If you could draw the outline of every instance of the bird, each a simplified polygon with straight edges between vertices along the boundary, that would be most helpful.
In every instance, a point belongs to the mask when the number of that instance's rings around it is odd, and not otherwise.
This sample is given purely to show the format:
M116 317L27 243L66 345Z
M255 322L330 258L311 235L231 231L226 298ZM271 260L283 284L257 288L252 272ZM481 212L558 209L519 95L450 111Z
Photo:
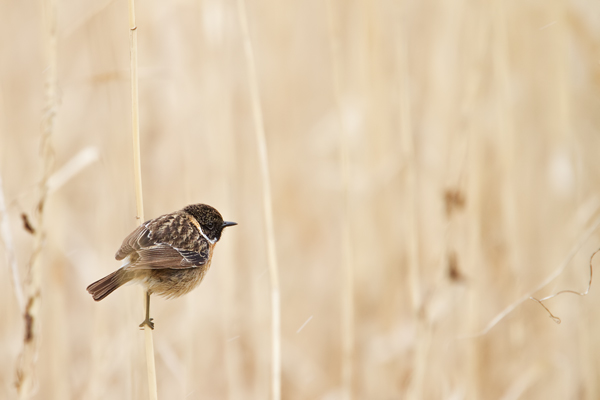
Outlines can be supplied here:
M146 292L146 317L139 327L147 326L154 330L154 323L150 315L150 296L154 294L168 298L176 298L189 292L199 285L210 267L214 249L225 227L238 225L234 222L224 221L220 213L214 208L205 204L191 204L181 210L146 221L125 238L115 256L116 260L122 260L123 264L119 269L89 285L87 289L95 301L100 301L127 282L142 283Z

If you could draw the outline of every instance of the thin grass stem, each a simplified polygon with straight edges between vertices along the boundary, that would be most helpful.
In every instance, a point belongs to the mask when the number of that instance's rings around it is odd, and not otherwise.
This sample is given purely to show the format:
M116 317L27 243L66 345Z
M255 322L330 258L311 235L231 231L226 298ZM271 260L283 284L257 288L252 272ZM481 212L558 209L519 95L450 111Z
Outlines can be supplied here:
M45 31L45 58L48 66L45 71L45 105L42 121L40 147L41 175L38 185L36 204L34 214L34 247L27 268L23 289L25 297L25 308L23 313L24 329L24 335L23 348L18 358L16 373L16 388L20 399L27 399L32 397L37 389L36 374L36 367L41 337L41 311L43 272L42 263L42 253L46 240L45 215L46 207L49 191L49 181L54 165L54 153L52 145L52 137L55 129L56 113L58 106L57 58L57 5L56 0L45 0L43 4Z
M342 272L343 276L341 292L341 343L342 347L341 364L342 398L346 400L352 399L352 385L354 374L354 349L355 345L354 324L354 317L355 313L354 306L354 283L355 279L352 254L350 228L350 206L349 193L350 177L348 141L348 130L344 120L342 100L341 66L340 35L338 27L334 20L334 6L330 0L327 3L327 8L329 27L329 37L331 56L331 73L334 85L335 105L339 128L339 166L341 177L341 202L342 206L341 225L341 234L342 240L341 244Z
M10 270L11 280L21 315L23 315L25 308L25 302L18 265L16 258L13 240L11 232L9 217L6 207L2 178L0 175L0 240L3 242L6 254L7 264Z
M140 225L144 220L142 181L140 147L139 119L138 70L137 29L135 14L135 5L134 0L128 0L130 37L130 62L131 84L132 122L133 152L134 174L136 205L136 219ZM148 391L150 400L155 400L158 398L157 389L157 384L152 329L148 326L144 324L145 347L148 382ZM144 300L146 295L144 292Z
M271 395L273 400L279 400L281 396L281 340L280 293L273 218L269 165L266 139L260 95L253 48L249 32L246 9L244 0L237 0L238 14L246 60L248 77L259 159L262 185L262 193L267 245L267 259L270 278L271 298L271 337L272 341L271 358Z

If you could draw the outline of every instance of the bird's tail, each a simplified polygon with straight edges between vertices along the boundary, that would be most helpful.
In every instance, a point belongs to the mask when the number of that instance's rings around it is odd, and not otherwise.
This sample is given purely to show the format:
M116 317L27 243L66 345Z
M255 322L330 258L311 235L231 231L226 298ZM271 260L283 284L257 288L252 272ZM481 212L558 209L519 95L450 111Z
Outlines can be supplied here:
M103 299L118 288L133 279L133 273L122 268L121 268L116 271L87 286L87 290L92 296L95 301L99 301Z

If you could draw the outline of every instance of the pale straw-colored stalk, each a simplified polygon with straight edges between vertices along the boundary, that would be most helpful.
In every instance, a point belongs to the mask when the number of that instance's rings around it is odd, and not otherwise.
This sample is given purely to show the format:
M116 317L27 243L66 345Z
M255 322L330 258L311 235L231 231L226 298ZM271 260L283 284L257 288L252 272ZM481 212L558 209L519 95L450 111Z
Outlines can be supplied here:
M25 308L25 302L18 265L15 253L8 212L6 206L2 178L0 174L0 239L4 245L7 262L10 272L11 280L21 315L23 315Z
M43 5L45 30L44 34L45 60L48 66L45 70L45 105L41 128L40 158L41 164L41 175L38 185L34 215L34 247L27 268L23 289L25 297L25 308L23 312L24 330L23 348L19 356L17 364L15 385L20 399L28 399L34 395L36 388L35 370L41 337L41 311L43 272L41 259L46 237L46 229L44 225L45 210L49 191L48 183L54 165L54 155L51 141L55 126L56 112L58 105L57 64L57 40L56 21L57 7L56 0L44 0Z
M422 399L425 384L428 354L431 345L432 333L431 328L423 317L423 303L419 250L420 246L419 237L419 188L417 176L418 168L415 143L411 115L409 54L409 41L406 36L407 28L403 26L401 30L401 36L398 41L399 111L401 147L401 154L405 167L403 187L407 201L405 218L407 222L406 239L408 270L408 280L407 284L410 295L411 305L416 331L412 361L413 371L407 391L406 399ZM405 5L400 8L400 20L402 25L406 26Z
M134 0L128 0L129 16L130 42L130 57L131 89L132 115L133 156L136 204L136 218L139 224L143 223L144 218L141 167L139 125L139 107L138 84L138 63L137 40L137 28L135 18L135 7ZM144 325L145 347L148 382L149 399L154 400L158 399L157 390L157 384L152 330L148 325ZM143 295L145 305L146 294L144 291Z
M592 264L593 258L598 251L595 251L590 257L589 269L590 274L588 286L585 292L579 292L571 290L563 290L541 299L533 297L535 293L541 290L563 273L577 253L579 252L585 243L596 231L600 226L600 218L596 218L589 228L584 231L579 237L563 260L555 270L548 276L533 288L508 305L499 313L486 324L484 328L479 330L475 333L459 337L458 339L471 339L480 337L487 334L493 328L502 320L516 309L520 305L528 300L532 300L540 304L547 311L549 315L555 322L560 323L560 319L551 313L549 309L542 302L563 293L568 292L582 296L587 294L591 288L593 268Z
M137 219L140 224L144 221L143 199L142 190L141 164L140 151L139 124L139 106L138 83L138 63L137 40L137 28L135 18L135 7L134 0L128 0L129 12L130 44L130 69L131 91L132 113L133 160L134 164L134 171Z
M257 73L253 48L250 37L244 0L237 0L238 14L245 54L252 108L254 125L256 136L261 175L263 204L267 246L267 256L271 293L271 338L272 342L271 357L271 399L276 400L281 399L281 338L280 293L273 218L270 177L266 139Z
M334 7L332 0L328 0L327 5L331 59L331 73L334 85L335 105L339 128L340 157L339 162L341 177L341 199L342 209L340 225L341 231L341 247L342 271L343 277L341 291L341 372L342 400L349 400L353 398L352 387L354 376L355 339L354 318L355 314L354 305L354 287L355 277L353 265L350 230L350 211L349 188L350 181L348 139L348 130L344 120L342 99L340 35L338 26L334 19Z

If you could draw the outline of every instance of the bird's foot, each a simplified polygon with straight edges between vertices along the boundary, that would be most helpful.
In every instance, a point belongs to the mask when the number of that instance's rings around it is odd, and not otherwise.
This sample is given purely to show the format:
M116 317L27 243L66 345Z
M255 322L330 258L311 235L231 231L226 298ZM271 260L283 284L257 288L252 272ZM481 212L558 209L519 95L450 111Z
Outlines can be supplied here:
M153 318L147 318L138 326L141 328L145 328L143 327L147 326L151 329L154 330L154 327Z

